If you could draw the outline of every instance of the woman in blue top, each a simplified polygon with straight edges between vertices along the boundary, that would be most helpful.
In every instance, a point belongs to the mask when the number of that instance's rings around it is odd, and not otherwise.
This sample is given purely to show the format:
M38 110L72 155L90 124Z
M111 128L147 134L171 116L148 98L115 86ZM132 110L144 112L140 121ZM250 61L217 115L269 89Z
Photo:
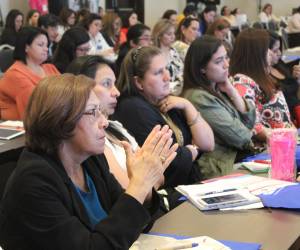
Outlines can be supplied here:
M110 174L107 162L103 155L105 135L104 130L107 126L107 120L103 114L101 101L94 92L95 82L87 77L65 74L60 76L50 77L42 80L33 93L29 103L24 122L26 130L26 147L20 158L16 169L8 183L2 200L0 212L0 244L5 250L16 249L54 249L58 250L67 249L77 250L107 249L128 249L141 232L150 224L158 209L159 199L153 188L160 185L163 179L163 172L176 155L175 151L178 145L172 146L171 132L166 125L161 129L158 125L150 135L141 149L133 153L128 143L124 142L127 158L128 175L130 180L125 193L114 177Z

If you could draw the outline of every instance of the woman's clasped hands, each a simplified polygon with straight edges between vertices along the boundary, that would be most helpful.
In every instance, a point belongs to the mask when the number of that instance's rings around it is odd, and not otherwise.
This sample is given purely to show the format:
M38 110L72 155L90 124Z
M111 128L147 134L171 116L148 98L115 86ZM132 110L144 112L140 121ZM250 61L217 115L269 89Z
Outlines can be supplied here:
M147 199L151 198L152 188L158 189L163 184L164 178L163 173L176 156L176 151L178 147L178 144L173 144L172 132L167 125L162 127L158 125L153 128L153 129L145 141L142 147L135 152L133 152L128 142L122 142L126 153L127 163L127 168L129 180L129 185L125 192L132 196L141 203L143 203L147 197Z

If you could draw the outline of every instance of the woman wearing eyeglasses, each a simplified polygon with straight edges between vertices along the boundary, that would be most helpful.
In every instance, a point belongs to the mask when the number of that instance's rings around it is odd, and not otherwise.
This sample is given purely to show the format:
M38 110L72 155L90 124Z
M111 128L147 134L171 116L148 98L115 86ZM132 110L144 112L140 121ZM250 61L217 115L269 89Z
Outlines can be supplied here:
M132 49L125 58L121 67L120 75L117 82L117 86L121 93L117 108L113 118L121 122L124 126L135 138L140 146L142 145L153 128L158 124L162 126L168 124L174 133L173 140L180 145L177 151L177 155L170 165L165 174L165 187L174 187L180 184L194 183L202 177L199 174L196 162L199 157L201 158L201 152L206 151L211 151L214 146L214 137L211 129L194 107L189 101L183 98L170 95L170 78L166 60L160 49L156 47L151 46Z
M151 45L152 41L151 40L151 29L147 26L143 24L139 23L129 27L128 31L126 35L126 42L122 43L120 47L117 60L116 63L117 69L117 74L118 76L121 66L121 65L126 55L129 51L130 49L135 48L141 46L147 46Z
M59 43L54 55L53 60L54 65L56 66L61 73L64 73L67 67L72 60L77 57L87 55L90 50L90 38L87 32L84 28L78 27L73 27L66 31L63 35Z
M1 202L0 225L0 245L6 250L15 249L33 250L44 249L71 249L75 250L112 249L128 249L141 232L147 229L158 210L159 198L153 188L161 182L164 171L175 156L176 145L172 146L171 133L167 126L163 127L156 126L144 144L143 149L133 153L128 143L123 143L126 150L129 184L125 191L121 187L116 180L110 173L107 162L103 154L107 121L102 112L103 108L101 101L96 94L96 82L87 77L65 74L43 79L33 93L29 102L24 122L26 130L26 147L21 155L16 169L12 177L7 184L6 190Z

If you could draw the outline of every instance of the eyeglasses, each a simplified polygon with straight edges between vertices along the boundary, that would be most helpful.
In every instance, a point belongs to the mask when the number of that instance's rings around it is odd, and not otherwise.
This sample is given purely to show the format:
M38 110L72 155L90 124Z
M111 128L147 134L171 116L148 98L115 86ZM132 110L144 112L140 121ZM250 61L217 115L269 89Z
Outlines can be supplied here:
M141 36L139 39L139 40L150 41L151 41L151 36Z
M78 47L75 49L81 52L87 52L85 53L90 52L88 51L92 48L88 47L84 48L86 47Z
M89 115L95 117L93 118L98 118L102 115L107 118L108 117L107 113L102 106L99 105L97 106L96 107L83 112L83 115Z

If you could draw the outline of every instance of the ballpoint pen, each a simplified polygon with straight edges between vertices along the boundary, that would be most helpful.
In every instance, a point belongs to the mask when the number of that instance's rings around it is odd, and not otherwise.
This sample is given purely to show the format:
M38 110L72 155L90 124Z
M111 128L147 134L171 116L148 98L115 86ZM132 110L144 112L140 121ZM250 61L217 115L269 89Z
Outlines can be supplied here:
M198 195L203 196L214 194L226 192L234 191L238 190L235 188L229 188L231 189L218 190L205 193L201 194Z
M159 248L154 249L156 250L177 250L191 248L196 247L200 244L196 243L184 243L180 244L177 244L172 246L168 246Z

